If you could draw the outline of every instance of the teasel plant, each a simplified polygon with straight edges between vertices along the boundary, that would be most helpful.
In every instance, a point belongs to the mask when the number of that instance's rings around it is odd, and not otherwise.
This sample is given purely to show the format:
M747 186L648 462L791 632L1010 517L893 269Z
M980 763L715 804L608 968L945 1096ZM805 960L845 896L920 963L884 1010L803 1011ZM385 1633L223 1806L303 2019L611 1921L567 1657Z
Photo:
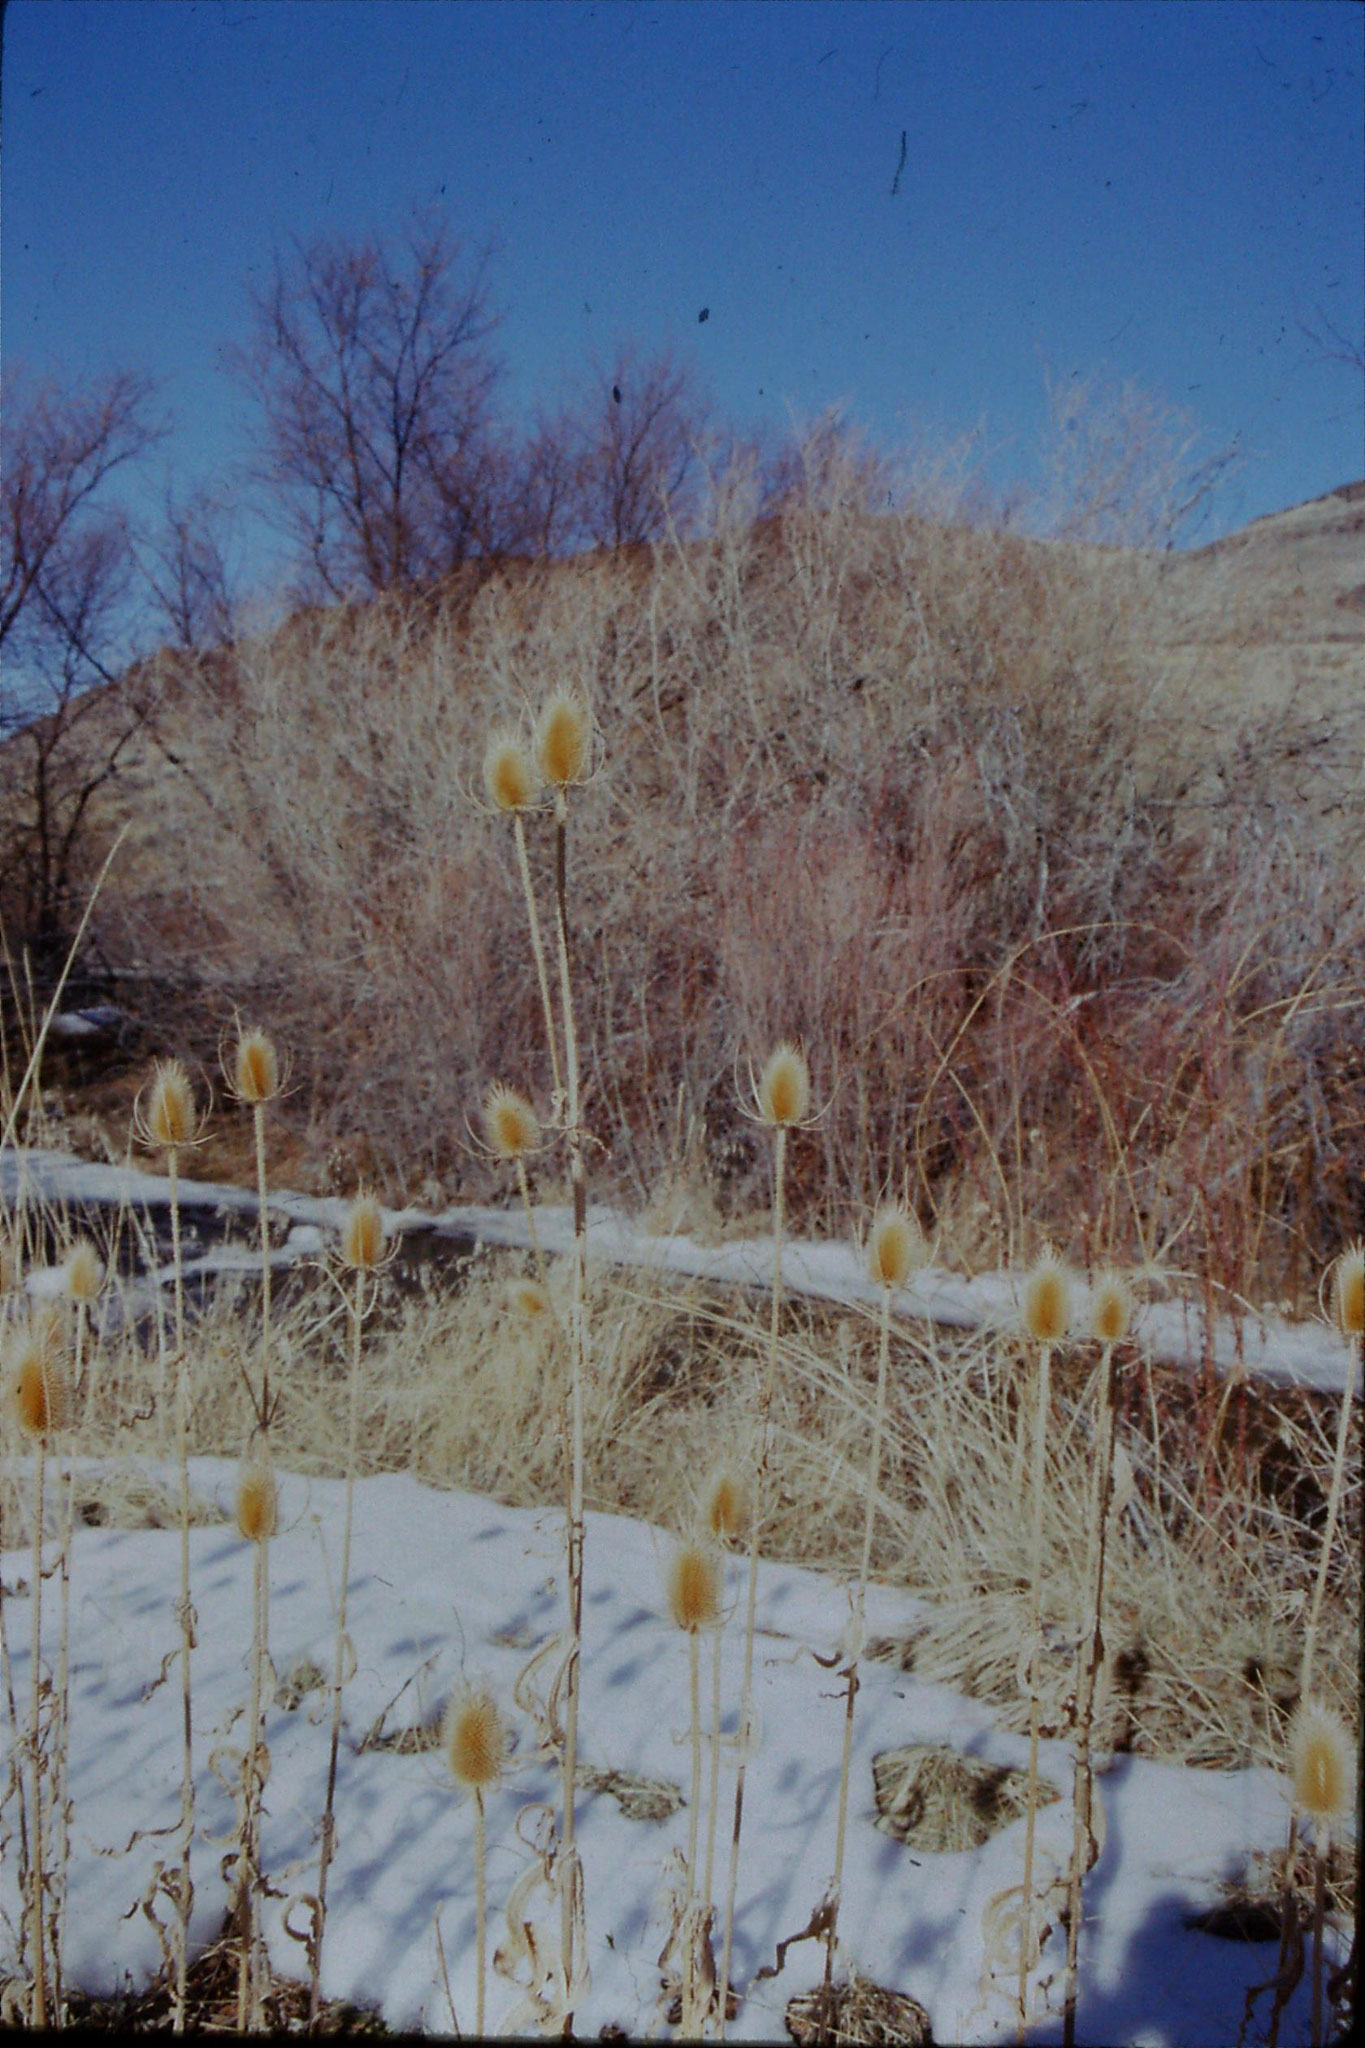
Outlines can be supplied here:
M721 1562L709 1545L693 1539L679 1546L670 1560L666 1577L666 1596L671 1619L688 1637L691 1765L688 1838L679 1924L682 1951L681 2030L682 2038L701 2038L710 2001L712 1967L703 1965L702 1954L708 1941L712 1908L709 1888L710 1868L705 1893L698 1897L697 1876L702 1787L702 1729L700 1699L700 1636L711 1631L718 1658L720 1628L723 1620Z
M1043 1518L1047 1432L1050 1415L1050 1372L1052 1352L1068 1338L1071 1320L1071 1282L1066 1270L1050 1247L1046 1247L1023 1281L1021 1319L1025 1335L1038 1349L1031 1465L1029 1604L1022 1667L1026 1672L1030 1706L1030 1734L1026 1797L1024 1862L1019 1939L1017 2041L1024 2042L1028 2013L1028 1978L1033 1960L1035 1915L1034 1874L1041 1702Z
M539 807L542 785L541 774L518 733L506 729L491 736L484 756L483 776L486 793L495 812L511 816L519 872L527 913L530 940L539 988L552 1073L556 1117L563 1115L563 1084L545 953L529 863L524 822L526 813Z
M310 1954L309 2031L316 2031L320 2015L322 1947L325 1935L327 1884L335 1843L335 1794L347 1652L355 1662L346 1629L352 1541L354 1494L358 1455L362 1361L362 1332L366 1316L376 1303L379 1273L389 1257L383 1213L373 1192L361 1190L348 1208L342 1224L340 1262L352 1279L347 1299L349 1340L348 1425L344 1517L331 1704L328 1769L321 1833L318 1880Z
M874 1216L865 1250L868 1276L879 1291L879 1340L876 1402L866 1482L863 1538L848 1648L846 1708L841 1762L834 1871L828 1896L824 1990L827 2019L830 2015L845 1846L854 1713L865 1624L866 1590L869 1576L886 1417L892 1298L927 1259L927 1249L915 1220L903 1206L886 1204Z
M71 1418L72 1390L66 1343L59 1316L50 1309L32 1318L18 1351L9 1380L9 1405L20 1432L36 1447L33 1497L29 1720L24 1742L29 1778L27 1825L28 1851L28 1896L25 1907L32 1976L28 2024L39 2030L60 2019L59 2002L48 2001L60 1981L60 1957L53 1953L49 1978L49 1952L61 1930L49 1928L44 1906L49 1890L45 1753L42 1666L42 1610L44 1526L47 1466L50 1444Z
M727 1896L721 1961L719 2038L723 2039L728 2011L729 1979L739 1867L747 1759L756 1728L752 1691L758 1562L771 1444L771 1409L775 1385L781 1308L782 1247L784 1234L786 1149L790 1130L810 1126L810 1073L803 1050L786 1039L776 1046L757 1080L750 1074L751 1110L741 1101L742 1114L771 1131L773 1143L773 1190L771 1207L773 1244L769 1334L757 1405L758 1444L750 1507L744 1649L739 1738Z
M186 2022L189 1936L193 1899L191 1856L195 1822L195 1790L192 1719L192 1654L196 1646L196 1617L191 1598L190 1561L190 1498L188 1466L190 1403L189 1361L185 1337L183 1255L179 1193L179 1155L203 1141L204 1120L197 1111L190 1076L181 1061L170 1059L157 1063L148 1088L134 1100L133 1135L148 1149L161 1152L166 1160L172 1241L174 1355L176 1371L175 1422L179 1487L179 1597L176 1611L181 1635L179 1654L182 1704L182 1770L179 1862L176 1884L175 1981L173 2031L184 2032ZM164 1386L164 1317L158 1319Z
M500 1783L508 1763L509 1731L490 1692L467 1688L450 1698L442 1720L442 1749L453 1781L473 1801L475 1821L476 1934L476 1997L475 2038L485 2038L486 1937L486 1845L485 1796Z
M237 1533L253 1547L253 1621L251 1655L251 1702L241 1769L234 1911L239 1940L237 2031L259 2031L263 1989L264 1961L260 1923L260 1903L262 1887L260 1830L261 1798L270 1765L263 1733L265 1677L268 1655L268 1588L267 1547L278 1526L278 1491L270 1460L268 1431L258 1427L239 1467L234 1508Z
M584 1555L584 1379L589 1368L587 1314L587 1185L579 1052L572 984L567 878L568 792L586 781L591 767L592 723L586 703L573 692L559 691L545 702L536 725L536 763L543 787L551 792L555 827L555 902L561 1027L563 1035L563 1125L569 1152L574 1241L569 1349L569 1477L566 1533L569 1622L562 1766L562 1823L557 1866L561 1888L562 1969L565 1986L587 1981L587 1958L575 1956L576 1900L583 1895L576 1843L575 1795L580 1691ZM573 2010L566 2006L562 2027L566 2036L572 2032Z
M1353 1804L1355 1784L1355 1750L1348 1730L1339 1715L1308 1694L1302 1697L1288 1730L1288 1748L1295 1815L1301 1814L1312 1826L1314 1872L1311 2013L1311 2048L1321 2048L1324 2040L1323 1960L1326 1878L1334 1826L1345 1820Z
M749 1513L749 1490L741 1470L725 1464L714 1471L705 1489L700 1517L703 1534L719 1551L724 1592L724 1554L745 1535ZM709 1738L709 1773L706 1859L702 1889L707 1903L714 1901L714 1857L719 1805L719 1769L722 1743L721 1728L721 1656L722 1628L716 1628L712 1638L712 1693Z
M545 1262L536 1225L526 1161L543 1147L542 1126L533 1106L525 1094L499 1081L492 1081L485 1090L482 1106L482 1120L485 1150L495 1161L514 1165L523 1207L527 1220L537 1277L543 1288L546 1284Z
M75 1475L69 1458L61 1495L59 1527L59 1641L53 1712L52 1769L52 1811L54 1817L52 1911L53 1988L59 2024L65 2024L62 1976L67 1875L69 1863L68 1780L70 1689L70 1601ZM69 1423L74 1425L82 1389L88 1394L87 1348L91 1312L103 1288L107 1271L92 1242L83 1236L74 1243L64 1265L65 1290L74 1308Z
M260 2017L262 1966L260 1927L260 1808L269 1758L263 1735L263 1677L269 1654L269 1577L268 1544L276 1528L277 1492L270 1459L269 1434L280 1396L271 1389L271 1279L265 1127L265 1109L283 1093L279 1057L273 1040L261 1029L239 1029L230 1070L225 1067L230 1095L252 1112L262 1269L260 1383L256 1387L244 1373L254 1424L238 1481L236 1515L239 1534L253 1545L253 1616L251 1709L243 1765L243 1814L239 1864L238 1903L243 1916L238 1981L238 2030L255 2029Z
M1127 1280L1116 1272L1104 1272L1098 1276L1090 1298L1088 1336L1102 1348L1098 1370L1097 1415L1088 1549L1086 1615L1080 1642L1076 1690L1073 1795L1073 1841L1068 1883L1066 1980L1063 2011L1064 2048L1071 2048L1075 2038L1079 1953L1084 1879L1098 1856L1094 1819L1094 1775L1091 1744L1099 1675L1104 1654L1103 1606L1114 1443L1113 1362L1115 1347L1128 1338L1133 1318L1133 1295Z
M1347 1362L1322 1544L1309 1610L1299 1674L1300 1702L1310 1700L1318 1635L1344 1481L1345 1459L1356 1381L1365 1366L1365 1244L1358 1240L1342 1251L1324 1275L1322 1289L1326 1297L1328 1320L1347 1345ZM1295 1871L1298 1846L1299 1804L1291 1809L1286 1852L1276 1993L1268 2028L1269 2048L1275 2048L1280 2015L1290 1976L1289 1959L1298 1913L1295 1897ZM1358 1881L1361 1852L1358 1846Z

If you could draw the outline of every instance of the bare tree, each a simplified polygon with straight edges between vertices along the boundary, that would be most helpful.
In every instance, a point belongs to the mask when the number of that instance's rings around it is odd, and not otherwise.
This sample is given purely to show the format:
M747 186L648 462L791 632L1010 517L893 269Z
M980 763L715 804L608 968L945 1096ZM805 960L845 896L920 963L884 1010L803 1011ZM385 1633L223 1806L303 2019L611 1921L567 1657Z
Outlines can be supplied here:
M0 903L40 970L64 947L72 897L91 802L112 776L144 712L132 691L112 688L128 653L137 562L125 516L107 495L111 478L141 457L165 430L151 418L152 385L132 372L115 372L81 391L29 384L22 371L6 368L0 455Z
M668 350L643 358L632 344L622 344L609 366L596 362L576 394L554 414L541 416L525 457L525 524L529 539L544 552L635 545L658 540L670 524L686 526L693 516L704 448L713 431L713 413L690 372Z
M354 596L437 576L461 561L504 545L501 480L491 401L501 368L488 347L498 321L489 299L487 254L467 266L441 220L415 213L397 251L371 239L322 238L276 259L269 282L253 299L255 335L248 349L229 352L229 363L263 411L259 479L270 490L311 574L312 595Z
M141 553L143 570L157 610L178 647L188 652L225 644L232 636L237 605L236 585L229 559L226 509L211 492L201 487L182 500L168 487L158 529L144 538Z

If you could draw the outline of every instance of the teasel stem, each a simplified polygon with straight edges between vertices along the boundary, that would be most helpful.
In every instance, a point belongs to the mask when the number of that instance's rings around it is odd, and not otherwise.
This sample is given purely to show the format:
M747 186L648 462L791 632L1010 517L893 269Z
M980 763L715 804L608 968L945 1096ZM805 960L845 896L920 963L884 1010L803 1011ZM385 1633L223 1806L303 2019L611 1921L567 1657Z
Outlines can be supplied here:
M1092 1504L1091 1569L1086 1635L1082 1643L1076 1707L1076 1739L1073 1787L1073 1846L1068 1888L1066 1984L1063 2013L1063 2048L1074 2048L1083 1881L1094 1860L1093 1804L1094 1792L1091 1739L1098 1674L1103 1657L1102 1608L1106 1558L1108 1509L1112 1477L1114 1412L1113 1399L1113 1343L1104 1344L1099 1371L1099 1423Z
M718 2039L723 2040L728 2015L729 1981L738 1880L749 1730L752 1718L751 1702L759 1547L770 1449L770 1414L775 1381L780 1315L787 1123L774 1124L773 1262L769 1340L759 1400L760 1443L751 1503L746 1606L745 1642L740 1712L740 1756L736 1776L728 1889L722 1950Z
M486 1873L486 1845L484 1799L482 1787L474 1787L473 1794L475 1817L476 1933L477 1961L475 2038L485 2039Z
M551 1068L556 1111L561 1111L564 1099L563 1086L548 975L528 857L523 819L520 810L513 812L513 825L518 864L528 915L529 933L541 997ZM560 810L564 800L560 790L556 804L557 836L557 892L563 882L562 833Z
M180 1855L176 1900L176 1974L173 2032L184 2033L186 2025L189 1934L193 1897L191 1858L195 1817L195 1786L193 1760L191 1654L195 1646L195 1617L190 1594L190 1510L188 1455L190 1388L184 1324L183 1266L178 1178L178 1147L167 1147L167 1162L173 1262L176 1359L176 1427L179 1476L179 1550L180 1584L178 1614L181 1629L182 1765Z
M45 1938L42 1900L45 1882L43 1800L40 1727L40 1679L43 1520L47 1448L45 1429L38 1439L33 1535L33 1582L31 1590L31 1667L30 1752L34 1841L30 1870L31 1890L30 1913L34 1976L30 2022L36 2030L48 2025Z
M1038 1664L1041 1648L1041 1591L1045 1440L1050 1401L1051 1344L1044 1343L1040 1348L1037 1383L1037 1397L1033 1449L1033 1474L1030 1552L1031 1562L1029 1689L1030 1693L1030 1734L1019 1967L1017 2041L1023 2044L1027 2023L1027 1987L1033 1941L1034 1915L1033 1883L1040 1727L1040 1692Z
M267 1593L264 1572L265 1540L253 1541L253 1641L251 1702L248 1744L244 1765L246 1810L244 1820L242 1883L242 1942L239 1958L237 2031L257 2031L259 2018L259 1799L258 1768L266 1631Z
M262 1100L252 1103L260 1233L262 1256L262 1389L261 1418L263 1423L269 1415L269 1382L271 1327L271 1279L265 1134L265 1105Z
M572 994L567 909L567 803L563 786L555 786L556 858L555 865L559 971L567 1083L566 1111L573 1201L574 1247L570 1361L570 1424L571 1448L567 1535L570 1636L567 1671L562 1789L563 1818L562 1847L567 1866L562 1902L562 1952L566 1986L574 1983L573 1865L575 1860L575 1805L583 1592L584 1510L583 1378L586 1361L586 1175L581 1124L579 1056ZM572 2011L565 2013L563 2030L566 2038L572 2033Z
M332 1689L328 1772L321 1834L316 1943L313 1950L308 2027L315 2032L319 2020L321 1960L325 1928L327 1885L335 1838L334 1808L341 1719L355 1482L359 1432L362 1326L365 1313L366 1271L358 1268L350 1305L351 1350L349 1384L348 1448L337 1631Z
M705 1869L702 1893L704 1905L709 1909L713 1898L714 1857L718 1802L719 1767L721 1740L720 1730L721 1708L721 1625L712 1630L712 1690L709 1747L708 1820Z
M836 1946L846 1834L848 1792L855 1700L859 1688L858 1665L863 1638L867 1584L870 1567L885 1420L889 1351L891 1289L883 1285L880 1317L878 1374L875 1418L867 1484L863 1538L854 1614L853 1645L847 1672L846 1716L844 1726L834 1872L830 1895L831 1911L827 1934L824 1985L827 1995L831 1989Z

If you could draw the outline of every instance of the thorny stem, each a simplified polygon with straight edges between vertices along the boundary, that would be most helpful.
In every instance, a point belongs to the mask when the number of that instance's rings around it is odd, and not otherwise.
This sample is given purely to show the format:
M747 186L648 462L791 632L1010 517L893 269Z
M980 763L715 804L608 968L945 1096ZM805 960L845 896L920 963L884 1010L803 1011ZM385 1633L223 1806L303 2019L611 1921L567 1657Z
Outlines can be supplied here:
M574 1984L575 1798L582 1620L584 1524L583 1519L583 1378L586 1360L586 1179L581 1122L579 1058L571 987L566 878L567 807L563 789L556 789L556 893L559 973L567 1075L567 1124L573 1197L574 1249L571 1336L571 1461L567 1537L570 1622L562 1786L564 1876L561 1931L564 1975L569 1998ZM572 2010L566 2010L563 2030L566 2038L572 2033Z
M858 1663L862 1646L867 1584L869 1574L886 1407L886 1392L889 1360L890 1288L882 1287L876 1408L866 1493L863 1541L856 1597L852 1645L847 1674L846 1712L843 1741L834 1872L830 1893L831 1909L827 1937L824 1985L827 1994L831 1989L846 1837L848 1794L855 1698L858 1690Z
M523 821L520 812L514 812L513 823L518 863L528 914L529 932L541 996L557 1112L563 1100L563 1088L546 964L528 859ZM562 879L562 860L559 864L557 879ZM559 820L559 810L557 805L557 824Z
M178 1150L172 1145L167 1152L173 1263L177 1370L176 1401L180 1502L180 1595L178 1613L181 1627L182 1731L183 1765L182 1774L180 1860L177 1885L176 1980L173 2032L184 2033L186 2022L189 1931L193 1897L191 1861L195 1808L191 1706L191 1653L195 1645L195 1618L190 1596L190 1515L188 1465L189 1376L185 1342L182 1255L178 1187Z
M1106 1555L1108 1505L1111 1485L1114 1417L1111 1344L1103 1346L1099 1383L1099 1420L1091 1544L1092 1574L1089 1593L1087 1633L1082 1645L1076 1709L1076 1743L1073 1794L1073 1845L1067 1908L1067 1969L1063 2019L1065 2048L1073 2048L1075 2033L1083 1879L1095 1858L1095 1840L1092 1822L1094 1789L1090 1745L1098 1673L1103 1657L1102 1608Z
M485 2038L486 1866L485 1820L482 1788L474 1787L475 1817L476 1919L477 1975L476 2010L476 2038Z
M728 1891L722 1953L718 2039L723 2040L728 2012L729 1979L737 1889L748 1744L752 1720L751 1701L759 1542L770 1445L770 1414L774 1388L779 1326L787 1126L780 1124L775 1127L773 1214L774 1246L769 1343L759 1402L760 1440L750 1524L744 1662L740 1712L740 1757L736 1779Z
M1017 2041L1024 2042L1027 2022L1027 1982L1032 1960L1034 1917L1033 1884L1040 1716L1041 1595L1044 1456L1049 1400L1051 1345L1044 1344L1040 1350L1033 1452L1031 1551L1031 1588L1029 1622L1030 1739L1019 1963Z
M42 1550L44 1495L47 1445L45 1435L39 1436L33 1532L33 1581L31 1591L31 1703L30 1748L34 1845L30 1872L32 1887L30 1903L34 1975L31 2022L36 2029L47 2025L46 1984L46 1964L42 1902L45 1879L40 1724L40 1681Z
M321 1835L319 1879L317 1899L317 1937L313 1951L308 2027L313 2032L318 2024L322 1946L325 1932L327 1882L334 1848L334 1809L342 1704L348 1596L353 1520L353 1504L358 1448L360 1368L365 1279L364 1270L356 1270L354 1297L350 1305L351 1342L348 1447L343 1539L332 1694L328 1772Z

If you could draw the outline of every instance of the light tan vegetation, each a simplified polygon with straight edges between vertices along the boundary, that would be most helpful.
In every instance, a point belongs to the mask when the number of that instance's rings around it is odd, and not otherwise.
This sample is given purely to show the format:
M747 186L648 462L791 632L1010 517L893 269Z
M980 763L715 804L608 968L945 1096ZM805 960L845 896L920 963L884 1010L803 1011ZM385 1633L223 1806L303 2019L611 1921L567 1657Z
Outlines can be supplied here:
M1042 1231L1080 1259L1166 1257L1227 1289L1308 1305L1323 1261L1362 1221L1357 1160L1365 1097L1360 1057L1363 805L1338 772L1365 709L1341 705L1328 721L1308 692L1238 707L1236 648L1186 642L1178 684L1158 633L1178 631L1167 586L1195 576L1193 559L1042 542L967 521L967 482L893 480L840 435L812 438L781 513L756 526L742 474L719 477L706 539L549 565L510 562L477 585L310 613L207 659L164 664L159 742L143 761L146 797L100 911L100 944L178 999L180 1032L206 1063L228 997L269 1021L296 1059L286 1116L316 1177L342 1130L390 1192L488 1196L497 1183L468 1151L465 1120L496 1046L498 1070L547 1103L553 1087L517 875L482 783L489 734L522 719L521 768L494 776L494 804L526 799L534 714L552 696L589 705L610 751L573 823L573 941L587 1126L610 1150L593 1154L593 1192L645 1206L692 1136L692 1168L731 1218L766 1207L764 1145L734 1104L733 1049L792 1035L816 1058L834 1096L815 1133L794 1135L788 1168L790 1227L844 1230L851 1200L873 1205L887 1175L909 1174L924 1218L969 1265L1031 1255ZM538 885L554 857L545 821L518 808Z
M1301 1642L1333 1467L1336 1401L1197 1384L1118 1352L1116 1440L1131 1464L1126 1499L1115 1513L1106 1575L1106 1639L1113 1661L1105 1710L1122 1748L1208 1766L1273 1760L1298 1688ZM1028 1726L1015 1672L1030 1588L1019 1561L1019 1499L1001 1479L1001 1452L1033 1409L1022 1347L999 1335L893 1329L870 1574L927 1595L934 1603L917 1629L872 1651L997 1703L1009 1726ZM639 1515L665 1528L748 1534L742 1475L755 1449L755 1384L768 1343L768 1308L686 1281L593 1273L587 1304L599 1350L584 1397L587 1506ZM525 1313L510 1295L502 1256L482 1254L458 1291L384 1274L380 1308L367 1320L357 1474L408 1470L429 1485L464 1487L520 1507L558 1502L563 1482L552 1316ZM764 1509L764 1553L857 1579L865 1531L865 1485L875 1412L880 1319L875 1313L786 1301L773 1402L775 1474ZM271 1434L271 1459L282 1470L342 1477L347 1467L350 1330L322 1279L275 1304L286 1388ZM1080 1347L1055 1360L1043 1531L1046 1632L1080 1631L1088 1597L1084 1520L1094 1452L1088 1417L1097 1351ZM192 1452L237 1457L251 1418L239 1368L252 1364L249 1285L227 1278L195 1328L190 1353ZM174 1410L156 1409L157 1359L129 1335L104 1343L81 1426L62 1437L63 1451L174 1456ZM1342 1506L1325 1600L1315 1690L1353 1717L1359 1600L1359 1412L1349 1422ZM83 1520L173 1520L115 1470L83 1477ZM550 1266L550 1296L567 1322L571 1276L562 1260ZM5 1527L24 1526L12 1492Z
M50 1249L81 1279L58 1309L12 1316L11 1417L30 1457L0 1478L5 1525L33 1530L33 1695L10 1786L30 1824L24 1864L33 2021L62 2006L60 1910L45 1901L68 1850L44 1825L63 1811L65 1708L45 1724L38 1694L45 1474L67 1504L56 1547L66 1588L77 1450L179 1460L185 1812L174 1899L186 1935L192 1832L188 1452L245 1453L232 1520L253 1553L252 1701L241 1752L234 1911L238 2028L262 2023L269 1990L260 1926L269 1566L277 1469L346 1475L345 1587L354 1481L383 1469L565 1513L567 1629L535 1653L514 1694L560 1762L561 1802L507 1905L509 1940L492 1955L537 2024L568 2032L591 1967L574 1822L586 1506L639 1514L676 1539L660 1600L689 1638L693 1797L668 1949L684 2032L724 2034L741 1859L759 1551L835 1572L851 1590L837 1868L806 1932L826 1939L825 2002L832 2000L858 1659L877 1656L983 1696L1030 1739L1023 1883L991 1901L983 1924L993 1972L1008 1922L1021 2038L1041 1931L1057 1904L1032 1866L1040 1739L1074 1736L1076 1779L1066 2031L1075 2031L1083 1883L1103 1840L1102 1759L1125 1747L1201 1765L1283 1763L1289 1715L1304 1700L1358 1724L1360 1201L1357 1136L1365 1119L1357 815L1307 840L1314 805L1284 793L1279 733L1230 741L1169 695L1137 625L1161 591L1157 560L967 525L941 493L883 501L887 472L829 433L809 441L779 514L758 525L741 476L722 477L704 540L554 567L514 564L470 587L307 616L165 678L154 789L99 911L102 946L153 963L202 1077L216 1058L268 1250L267 1198L281 1130L317 1161L344 1135L356 1183L506 1197L512 1167L523 1204L573 1196L573 1254L560 1261L474 1258L453 1286L405 1273L366 1191L326 1272L223 1282L190 1324L180 1265L178 1154L205 1137L181 1069L161 1064L134 1125L169 1173L175 1294L153 1333L91 1334L121 1251L25 1204L3 1218L11 1281ZM1203 1371L1157 1374L1129 1338L1149 1286L1193 1279L1202 1292L1316 1305L1350 1352L1345 1399L1276 1395ZM588 1191L657 1204L691 1174L730 1217L760 1214L774 1254L767 1299L589 1267ZM1026 1266L1013 1324L960 1336L892 1327L891 1293L926 1254L925 1223L941 1259ZM780 1285L783 1235L860 1221L878 1313L790 1303ZM749 1552L728 1881L715 1873L726 1576L708 1535ZM474 1809L480 2026L487 1917L483 1790L503 1769L500 1709L476 1741L463 1703L447 1726L447 1762ZM309 1960L316 2022L347 1627L342 1593L331 1692L332 1751ZM863 1643L864 1589L874 1576L927 1598L902 1639ZM1300 1917L1290 1825L1279 1999ZM1316 1856L1314 2037L1321 2038L1324 1856ZM559 1923L558 1963L525 1914L532 1890ZM704 1872L698 1885L704 1742L710 1754ZM538 1706L529 1679L552 1652L563 1659ZM1237 768L1238 793L1206 802L1207 779ZM180 1939L175 2010L185 2018L188 1955Z

